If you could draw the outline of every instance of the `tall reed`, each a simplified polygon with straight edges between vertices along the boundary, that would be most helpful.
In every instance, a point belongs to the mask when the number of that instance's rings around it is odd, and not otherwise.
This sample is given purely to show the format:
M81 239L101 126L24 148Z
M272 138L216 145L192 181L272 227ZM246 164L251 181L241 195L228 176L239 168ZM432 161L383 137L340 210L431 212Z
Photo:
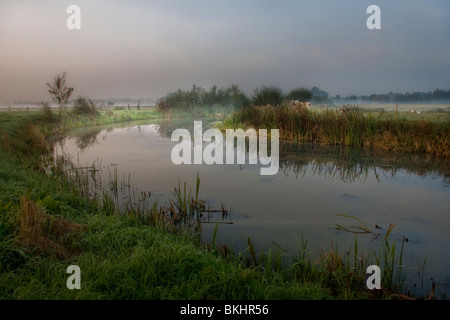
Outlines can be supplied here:
M293 107L287 104L283 104L279 107L267 106L250 106L234 113L224 121L223 127L240 127L260 129L280 129L280 139L305 141L322 144L349 146L359 146L384 150L408 152L421 152L445 159L450 159L450 121L442 122L423 120L409 120L405 118L385 117L377 117L356 107L348 107L340 109L330 109L312 110L300 107Z

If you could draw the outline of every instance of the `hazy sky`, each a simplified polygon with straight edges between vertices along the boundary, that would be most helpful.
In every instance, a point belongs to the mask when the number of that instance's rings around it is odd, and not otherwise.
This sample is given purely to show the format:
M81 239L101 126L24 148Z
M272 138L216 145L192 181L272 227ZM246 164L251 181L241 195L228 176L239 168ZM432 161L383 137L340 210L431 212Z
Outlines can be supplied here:
M74 94L98 98L158 98L178 88L189 89L194 83L208 89L214 84L221 86L237 84L250 95L257 86L274 85L287 90L302 86L309 88L317 86L333 95L365 94L395 92L428 91L438 88L450 90L450 0L417 1L413 0L341 0L337 1L311 0L182 0L178 1L60 0L21 1L11 0L0 0L0 101L51 101L46 85L58 74L67 71L67 84L75 88ZM368 5L377 4L381 9L381 30L369 30L366 25ZM68 5L77 4L81 10L81 30L69 30L66 25Z

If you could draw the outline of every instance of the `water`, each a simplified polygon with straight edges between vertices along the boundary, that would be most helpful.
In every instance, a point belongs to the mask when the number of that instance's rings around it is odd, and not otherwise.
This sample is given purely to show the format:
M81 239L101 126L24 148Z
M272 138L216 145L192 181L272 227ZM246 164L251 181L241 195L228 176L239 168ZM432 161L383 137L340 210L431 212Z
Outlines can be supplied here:
M329 251L332 239L344 253L354 244L355 234L336 229L337 225L345 226L365 224L373 233L357 235L358 247L367 253L371 250L377 250L390 224L395 225L389 239L397 240L397 249L405 237L403 269L409 275L405 290L420 295L430 293L432 281L436 282L436 294L449 296L450 270L450 235L448 231L450 224L450 175L449 164L435 161L423 156L383 154L363 152L357 148L320 147L290 142L280 142L280 171L274 176L260 176L259 165L174 165L171 161L171 150L177 143L170 141L170 134L176 128L186 128L192 131L194 119L179 121L166 121L150 124L130 124L125 127L105 128L91 128L87 131L78 132L60 142L56 148L56 153L69 155L74 163L80 166L91 166L94 162L108 180L111 172L116 171L119 179L131 184L136 189L151 194L150 199L162 204L173 196L169 193L180 183L187 182L188 187L194 191L197 172L200 178L200 198L208 202L211 208L219 209L224 206L233 224L220 224L216 242L237 250L245 249L249 237L258 249L278 246L297 254L302 237L308 241L308 250L313 256L321 251ZM210 241L215 224L205 224L203 230L204 241ZM209 125L204 123L204 130Z

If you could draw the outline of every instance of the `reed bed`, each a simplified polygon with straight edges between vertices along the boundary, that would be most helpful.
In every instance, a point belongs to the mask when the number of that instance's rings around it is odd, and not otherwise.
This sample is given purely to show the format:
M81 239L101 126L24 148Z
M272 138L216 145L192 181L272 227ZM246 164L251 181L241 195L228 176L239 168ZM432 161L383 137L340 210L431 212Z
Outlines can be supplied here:
M346 146L358 146L389 151L419 153L425 153L441 159L450 159L450 115L447 121L432 121L424 119L412 120L397 113L387 116L382 112L375 114L371 112L366 112L356 107L345 107L341 109L317 109L313 110L300 107L294 107L284 104L278 107L266 106L250 106L234 113L223 123L222 127L233 128L242 127L260 129L280 129L280 139L313 142L311 143Z

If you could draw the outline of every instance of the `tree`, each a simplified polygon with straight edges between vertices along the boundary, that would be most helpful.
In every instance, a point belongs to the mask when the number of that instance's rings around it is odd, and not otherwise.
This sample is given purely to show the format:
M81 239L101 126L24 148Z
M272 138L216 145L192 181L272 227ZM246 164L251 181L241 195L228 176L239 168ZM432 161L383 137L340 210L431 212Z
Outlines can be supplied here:
M263 106L267 105L276 106L281 104L285 98L283 92L280 88L272 86L270 87L262 87L261 89L257 88L254 93L252 100L253 104L259 106Z
M313 95L313 97L317 97L328 98L328 93L322 90L317 87L313 87L311 90L311 91Z
M298 88L300 89L295 89L291 91L290 92L287 96L288 100L297 100L303 102L310 102L313 96L312 92L310 90L303 88Z
M66 87L65 83L66 81L65 77L66 73L64 72L63 74L56 77L54 79L53 85L46 83L49 88L49 92L52 96L53 101L57 102L59 104L60 116L63 109L65 110L69 99L74 89L70 87Z

